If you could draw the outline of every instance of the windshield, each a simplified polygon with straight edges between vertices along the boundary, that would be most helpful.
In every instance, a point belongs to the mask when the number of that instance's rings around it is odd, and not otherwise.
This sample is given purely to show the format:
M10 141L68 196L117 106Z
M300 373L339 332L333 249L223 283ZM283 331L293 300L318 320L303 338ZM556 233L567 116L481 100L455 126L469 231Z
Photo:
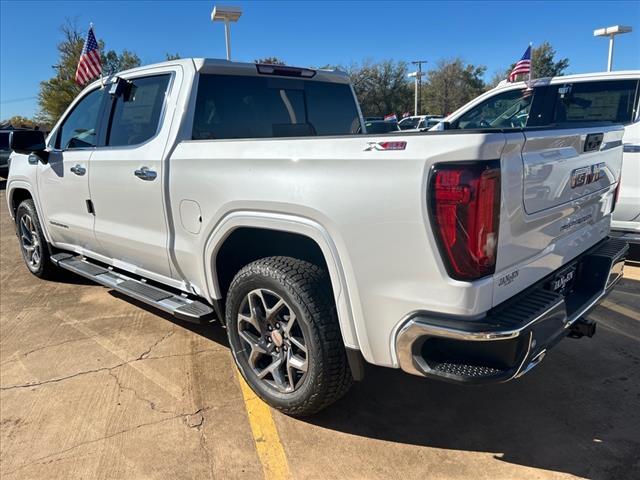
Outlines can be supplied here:
M420 119L418 118L406 118L402 120L401 120L398 125L399 125L400 129L404 130L409 129L413 129L417 126Z
M519 89L505 92L492 97L473 108L461 116L454 124L454 128L465 129L488 128L522 128L526 125L533 96L533 91L526 89Z

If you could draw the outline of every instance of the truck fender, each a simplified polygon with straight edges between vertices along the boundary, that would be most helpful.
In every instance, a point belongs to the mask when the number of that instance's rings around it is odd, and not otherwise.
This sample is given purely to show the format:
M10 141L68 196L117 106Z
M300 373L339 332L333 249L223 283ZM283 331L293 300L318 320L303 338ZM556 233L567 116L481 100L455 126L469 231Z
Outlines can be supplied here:
M223 299L216 271L216 257L225 240L235 229L243 227L250 227L274 230L303 235L311 239L317 243L321 250L328 268L335 299L342 336L346 347L354 349L360 349L356 332L353 313L345 274L338 250L327 230L321 225L315 221L304 217L286 214L256 211L236 211L228 214L219 221L209 235L205 244L203 263L205 270L205 277L208 291L211 298L216 299Z
M15 220L14 212L12 206L13 200L13 196L16 190L22 189L28 191L34 202L38 216L40 220L40 224L47 242L51 245L51 238L48 231L48 225L35 190L30 183L22 180L9 180L9 181L6 187L7 195L7 208L9 209L11 217Z

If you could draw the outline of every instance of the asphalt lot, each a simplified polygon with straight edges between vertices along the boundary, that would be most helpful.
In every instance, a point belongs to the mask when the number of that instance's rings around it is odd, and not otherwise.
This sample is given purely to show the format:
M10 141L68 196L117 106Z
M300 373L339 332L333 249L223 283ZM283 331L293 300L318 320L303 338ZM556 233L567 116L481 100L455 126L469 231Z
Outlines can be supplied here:
M3 480L42 478L107 478L146 479L291 477L296 478L511 479L584 478L603 479L640 478L640 266L627 266L626 278L591 316L600 322L594 339L564 340L532 373L510 384L484 387L462 387L417 378L389 369L369 367L365 381L355 385L347 397L312 419L296 420L270 410L242 389L226 343L226 333L218 325L203 327L185 324L119 296L105 288L71 277L65 282L44 282L30 275L23 264L6 207L2 182L0 211L0 476Z

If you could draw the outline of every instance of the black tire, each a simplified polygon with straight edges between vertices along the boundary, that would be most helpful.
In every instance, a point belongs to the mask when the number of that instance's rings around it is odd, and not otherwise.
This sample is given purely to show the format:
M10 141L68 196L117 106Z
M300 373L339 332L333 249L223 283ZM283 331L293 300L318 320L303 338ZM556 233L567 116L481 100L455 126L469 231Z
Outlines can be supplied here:
M59 275L59 270L51 261L49 247L45 238L35 206L33 199L26 199L19 204L16 213L16 230L19 240L21 253L27 267L32 274L43 279L56 279ZM33 258L25 248L25 240L22 235L30 235L35 242L34 247L39 257L36 263L33 262ZM25 225L30 225L29 234L25 230Z
M319 267L308 262L288 257L268 257L256 261L242 268L234 278L229 289L226 305L226 322L228 336L235 362L244 378L255 393L268 404L286 414L294 416L306 416L314 414L342 397L349 389L353 381L340 331L336 309L327 273ZM285 302L285 311L290 311L284 322L294 314L305 343L306 369L292 391L284 393L260 377L249 361L248 343L240 337L241 321L239 315L241 307L251 306L250 294L257 290L274 293ZM289 332L289 337L284 333L285 342L294 336ZM289 382L292 376L289 369L286 377ZM296 346L289 343L289 348L292 352Z

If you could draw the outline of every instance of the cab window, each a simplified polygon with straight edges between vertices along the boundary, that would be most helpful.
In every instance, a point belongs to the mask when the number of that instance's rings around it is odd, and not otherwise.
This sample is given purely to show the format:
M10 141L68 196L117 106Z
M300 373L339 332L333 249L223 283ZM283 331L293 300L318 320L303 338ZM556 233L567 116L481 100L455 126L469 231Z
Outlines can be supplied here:
M66 150L95 147L97 143L97 128L99 116L103 98L103 90L97 89L89 93L77 103L72 111L63 122L57 134L55 147L59 149Z
M453 128L464 129L487 129L522 128L526 125L533 96L533 91L526 89L520 89L516 90L511 90L494 96L484 101L464 114L454 123Z
M164 105L165 98L171 75L166 75L149 76L131 80L127 88L126 94L120 95L113 100L106 140L106 146L129 146L142 143L153 137L158 131L162 109Z
M293 137L310 136L345 135L357 133L361 126L356 103L350 86L345 84L310 80L306 81L290 78L282 78L205 74L200 76L195 111L192 138L196 140Z
M554 92L556 97L552 123L557 124L588 123L596 122L609 123L618 123L623 124L632 122L636 115L638 80L617 80L615 81L581 82L556 87Z

